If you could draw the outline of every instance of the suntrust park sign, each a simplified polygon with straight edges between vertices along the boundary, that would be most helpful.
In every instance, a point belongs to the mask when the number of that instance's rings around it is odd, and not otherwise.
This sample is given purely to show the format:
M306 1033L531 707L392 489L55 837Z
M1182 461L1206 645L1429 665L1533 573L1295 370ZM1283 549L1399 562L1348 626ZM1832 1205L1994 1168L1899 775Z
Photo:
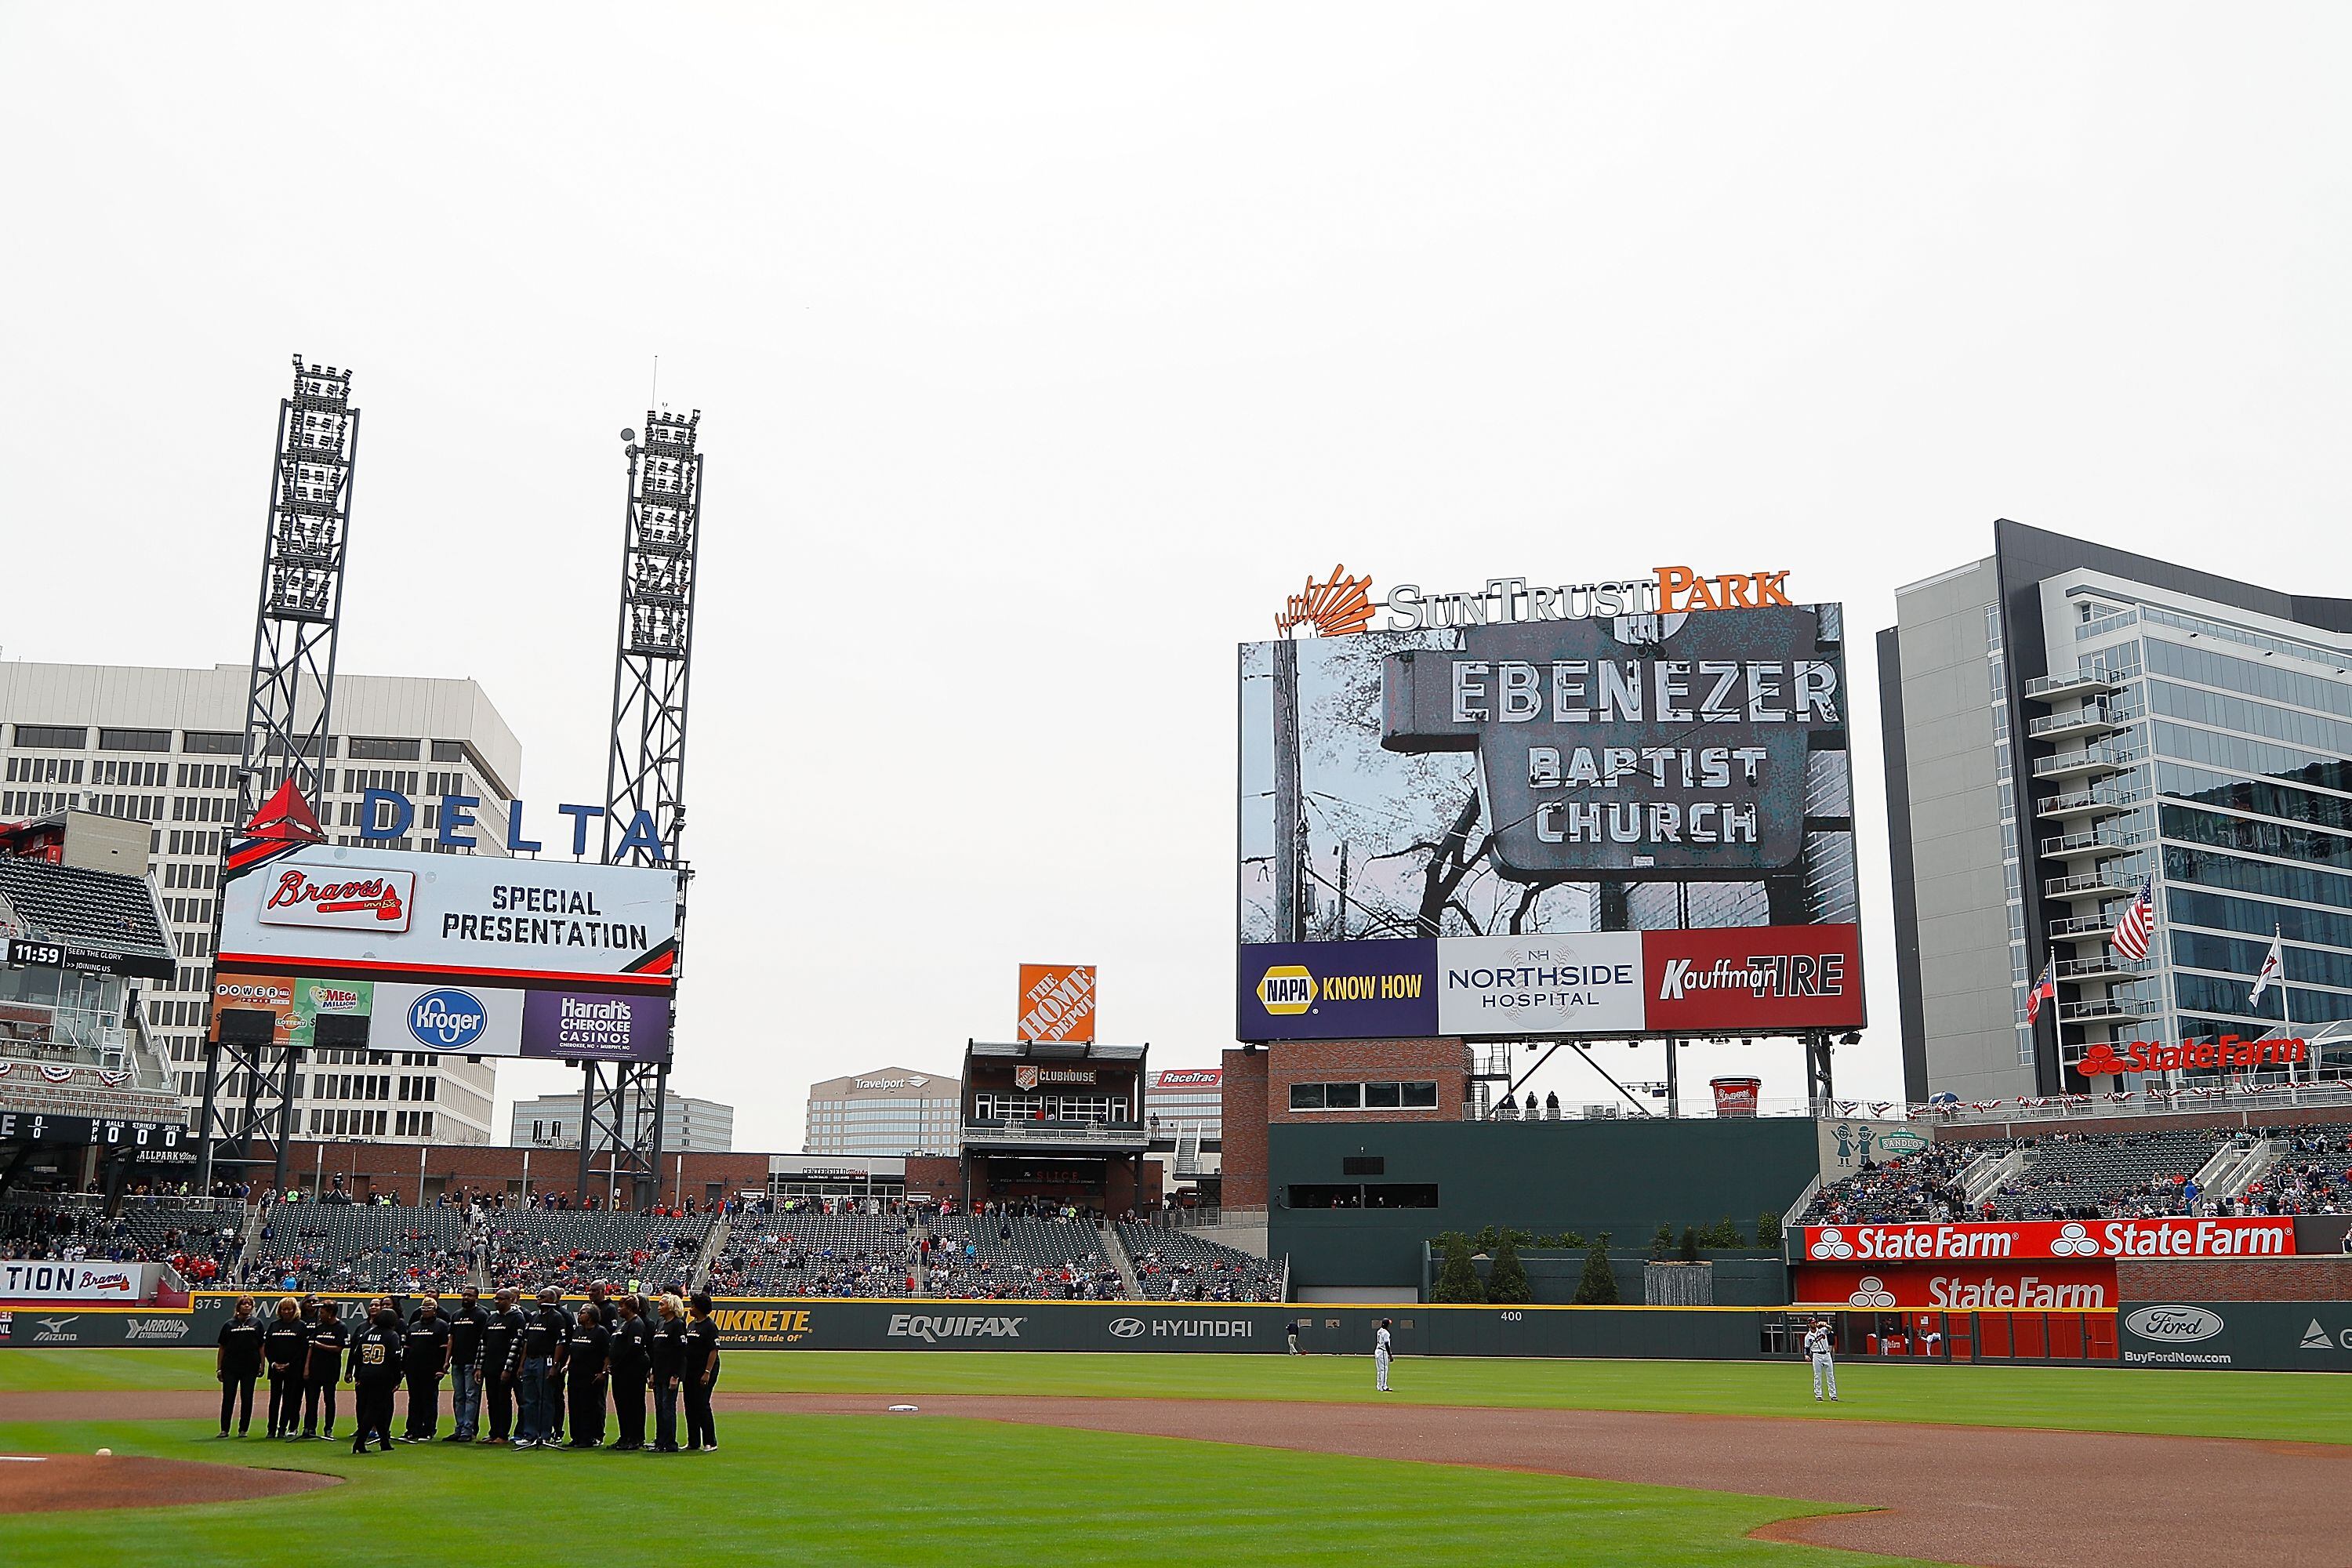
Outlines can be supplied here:
M1787 570L1706 574L1685 566L1657 566L1645 577L1559 584L1532 583L1525 576L1491 577L1476 589L1426 591L1419 584L1401 583L1375 600L1370 576L1350 578L1339 564L1323 581L1309 577L1300 594L1290 596L1276 621L1278 635L1344 635L1368 629L1398 631L1545 621L1561 621L1788 605ZM1390 619L1381 627L1370 626L1374 609L1386 609Z
M1805 1258L1819 1263L1909 1262L1927 1263L2003 1259L2256 1258L2291 1256L2295 1252L2294 1223L2291 1218L2166 1219L1929 1225L1860 1225L1805 1228Z

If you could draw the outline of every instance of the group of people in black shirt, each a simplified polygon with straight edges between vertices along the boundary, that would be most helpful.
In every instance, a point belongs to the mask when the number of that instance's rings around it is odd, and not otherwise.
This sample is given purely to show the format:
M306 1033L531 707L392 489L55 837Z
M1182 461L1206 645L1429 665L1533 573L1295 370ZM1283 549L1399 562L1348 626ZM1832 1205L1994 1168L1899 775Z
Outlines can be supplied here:
M268 1435L281 1438L333 1437L338 1384L348 1381L354 1388L354 1453L392 1449L394 1396L404 1383L408 1400L400 1441L428 1442L438 1436L442 1383L450 1381L455 1427L442 1441L658 1453L716 1451L710 1401L719 1368L718 1331L709 1296L615 1294L596 1283L575 1309L567 1310L555 1288L542 1289L528 1310L512 1289L500 1289L488 1310L468 1286L452 1311L429 1294L405 1320L393 1298L377 1297L347 1325L335 1300L283 1298L271 1320L257 1317L255 1298L243 1296L218 1337L215 1369L222 1386L221 1436L248 1435L257 1383L268 1372ZM608 1399L618 1437L605 1444ZM647 1394L655 1415L653 1441L646 1441ZM679 1404L685 1406L686 1441L678 1442ZM489 1430L479 1430L486 1405Z

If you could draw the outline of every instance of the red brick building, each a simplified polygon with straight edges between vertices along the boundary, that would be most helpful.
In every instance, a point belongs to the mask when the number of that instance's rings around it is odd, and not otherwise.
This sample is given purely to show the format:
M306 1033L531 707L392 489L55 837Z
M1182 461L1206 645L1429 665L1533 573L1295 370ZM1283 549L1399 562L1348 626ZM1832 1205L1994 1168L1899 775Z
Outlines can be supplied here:
M1468 1115L1473 1054L1458 1037L1280 1042L1232 1048L1224 1052L1222 1201L1229 1207L1255 1208L1269 1203L1268 1127L1279 1123L1326 1121L1374 1122L1460 1121Z

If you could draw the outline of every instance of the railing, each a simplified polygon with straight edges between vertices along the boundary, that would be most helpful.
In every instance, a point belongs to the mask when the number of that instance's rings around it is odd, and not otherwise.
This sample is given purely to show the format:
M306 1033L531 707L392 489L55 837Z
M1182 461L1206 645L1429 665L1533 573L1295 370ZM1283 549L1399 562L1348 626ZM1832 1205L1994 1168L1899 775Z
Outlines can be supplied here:
M2027 681L2023 694L2029 699L2040 699L2054 692L2085 689L2094 686L2117 687L2124 679L2102 667L2089 666L2072 675L2039 677Z
M2143 789L2108 785L2043 797L2033 808L2041 814L2069 810L2096 808L2121 811L2147 800L2147 793Z
M2095 934L2112 930L2116 922L2115 917L2103 914L2071 917L2049 922L2048 932L2051 938L2060 940Z
M2352 1109L2352 1081L2341 1079L2294 1082L2274 1079L2253 1083L2243 1081L2214 1085L2201 1092L2198 1087L2185 1087L2168 1095L2137 1090L2098 1095L2040 1097L2021 1102L2014 1100L1911 1106L1908 1112L1915 1122L1978 1125L2238 1113L2242 1115L2299 1108Z
M961 1131L964 1143L1013 1141L1059 1144L1148 1142L1149 1131L1143 1123L1098 1121L1076 1122L1025 1119L993 1119L965 1121Z
M2083 980L2109 975L2142 975L2150 972L2146 963L2134 963L2115 957L2108 951L2095 958L2063 960L2056 965L2056 977L2061 980Z
M2135 884L2118 881L2116 878L2102 873L2084 873L2072 876L2047 879L2044 886L2045 897L2063 899L2129 892Z
M2157 1016L2162 1012L2162 1004L2155 1002L2140 1002L2126 998L2109 998L2064 1005L2061 1010L2061 1017L2066 1022L2135 1021Z
M2060 836L2042 839L2040 844L2040 853L2045 858L2059 858L2089 850L2105 850L2122 854L2150 841L2155 835L2145 831L2109 833L2094 830L2090 832Z
M2045 777L2080 772L2089 769L2125 769L2146 760L2147 753L2144 747L2091 747L2082 752L2035 760L2032 770L2033 776Z
M2145 715L2143 710L2129 706L2113 709L2104 704L2094 703L2066 713L2045 715L2032 720L2028 726L2028 736L2036 737L2095 728L2123 729Z

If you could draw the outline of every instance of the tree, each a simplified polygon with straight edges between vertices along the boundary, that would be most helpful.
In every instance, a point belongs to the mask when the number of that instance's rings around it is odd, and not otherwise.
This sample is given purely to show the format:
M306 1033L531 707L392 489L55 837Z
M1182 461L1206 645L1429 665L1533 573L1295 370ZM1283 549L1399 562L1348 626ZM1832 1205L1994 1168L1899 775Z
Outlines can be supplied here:
M1699 1261L1700 1245L1697 1232L1695 1226L1685 1226L1683 1231L1679 1249L1682 1261L1694 1263Z
M1439 1239L1444 1250L1444 1260L1440 1269L1433 1293L1435 1302L1451 1304L1481 1303L1487 1300L1486 1291L1475 1270L1468 1240L1458 1233L1448 1232Z
M1650 1247L1650 1258L1652 1261L1666 1261L1673 1250L1675 1244L1671 1225L1661 1223L1653 1237Z
M1731 1216L1724 1215L1703 1239L1705 1244L1710 1247L1733 1248L1744 1247L1747 1242Z
M1757 1230L1757 1245L1761 1248L1776 1250L1781 1246L1781 1220L1779 1215L1771 1211L1765 1211L1759 1215Z
M1533 1291L1519 1258L1516 1238L1507 1236L1494 1258L1489 1272L1486 1294L1489 1301L1500 1304L1522 1304L1533 1300Z
M1574 1303L1580 1305L1616 1305L1620 1300L1615 1277L1606 1250L1611 1238L1611 1233L1601 1233L1592 1243L1587 1254L1581 1276L1573 1297Z

